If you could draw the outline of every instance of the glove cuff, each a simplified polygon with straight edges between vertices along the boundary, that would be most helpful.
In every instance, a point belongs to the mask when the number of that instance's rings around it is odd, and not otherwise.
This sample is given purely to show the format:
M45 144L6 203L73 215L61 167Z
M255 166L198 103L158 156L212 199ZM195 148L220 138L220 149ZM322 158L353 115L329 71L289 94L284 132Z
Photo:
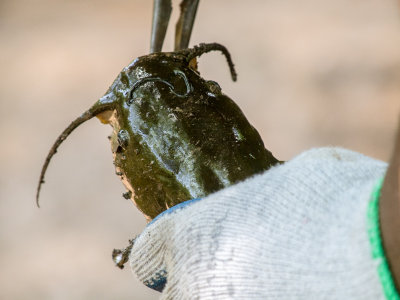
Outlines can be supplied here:
M383 289L386 299L393 300L400 300L400 296L395 286L394 282L385 253L383 248L382 239L379 222L379 203L380 193L383 183L383 178L381 178L375 186L372 193L367 212L368 224L368 233L371 246L372 250L372 257L377 263L377 269L379 278L382 285Z

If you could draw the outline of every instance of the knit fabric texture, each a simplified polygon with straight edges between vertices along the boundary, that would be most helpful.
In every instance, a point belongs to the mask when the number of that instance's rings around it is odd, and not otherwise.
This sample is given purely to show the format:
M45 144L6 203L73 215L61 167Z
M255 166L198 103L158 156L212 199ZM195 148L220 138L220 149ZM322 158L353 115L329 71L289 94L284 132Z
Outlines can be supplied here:
M367 210L370 196L377 181L384 176L387 165L358 153L338 148L321 148L310 150L283 164L272 168L264 173L213 194L201 200L169 210L147 226L136 239L130 255L131 268L145 284L162 292L161 299L373 299L385 299L378 272L379 261L373 258L368 232Z

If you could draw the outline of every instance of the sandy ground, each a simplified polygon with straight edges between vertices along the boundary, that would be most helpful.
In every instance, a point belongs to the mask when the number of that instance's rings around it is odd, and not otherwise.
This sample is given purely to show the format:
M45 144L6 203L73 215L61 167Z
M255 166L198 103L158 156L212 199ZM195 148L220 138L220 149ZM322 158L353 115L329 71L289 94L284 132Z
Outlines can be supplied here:
M42 209L35 208L34 196L41 165L48 150L55 138L71 121L99 98L106 90L120 70L133 59L148 52L152 5L151 1L119 0L115 1L1 0L0 6L0 161L0 299L158 299L158 294L145 287L126 269L122 271L114 267L110 255L114 247L122 247L145 227L145 220L130 202L120 196L125 191L114 172L109 142L105 139L112 129L93 120L79 128L62 147L50 166L41 199ZM201 1L191 44L219 41L230 49L239 74L238 83L231 83L224 59L218 54L205 55L200 61L200 70L205 78L218 81L224 92L237 102L253 125L260 131L266 145L278 158L286 160L311 147L335 145L352 149L382 160L388 159L400 110L400 8L395 0L332 1L324 0L280 0L238 1ZM173 29L171 25L164 50L172 50ZM172 21L177 20L177 12L173 12Z

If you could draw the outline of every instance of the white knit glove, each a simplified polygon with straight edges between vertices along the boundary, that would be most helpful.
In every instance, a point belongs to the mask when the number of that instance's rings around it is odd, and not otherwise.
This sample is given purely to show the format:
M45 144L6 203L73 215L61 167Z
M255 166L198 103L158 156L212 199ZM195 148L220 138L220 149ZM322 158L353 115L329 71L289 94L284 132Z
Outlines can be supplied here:
M337 148L323 148L308 151L282 165L274 167L262 174L213 194L201 200L188 202L167 211L150 223L134 242L130 257L131 268L146 285L162 291L161 299L375 299L385 299L377 270L377 262L372 258L367 226L367 209L372 190L377 181L384 176L387 164L357 153Z

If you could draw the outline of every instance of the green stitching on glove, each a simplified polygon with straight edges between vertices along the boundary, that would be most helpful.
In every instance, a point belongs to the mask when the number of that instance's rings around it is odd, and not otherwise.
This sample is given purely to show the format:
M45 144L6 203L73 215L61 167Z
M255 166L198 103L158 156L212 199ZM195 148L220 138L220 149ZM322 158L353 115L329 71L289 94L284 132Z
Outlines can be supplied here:
M372 247L372 258L378 262L378 275L380 279L386 299L393 300L400 300L400 297L396 289L383 248L379 223L379 202L380 192L382 187L383 181L383 177L376 185L373 190L369 204L367 213L368 217L368 232L370 243Z

